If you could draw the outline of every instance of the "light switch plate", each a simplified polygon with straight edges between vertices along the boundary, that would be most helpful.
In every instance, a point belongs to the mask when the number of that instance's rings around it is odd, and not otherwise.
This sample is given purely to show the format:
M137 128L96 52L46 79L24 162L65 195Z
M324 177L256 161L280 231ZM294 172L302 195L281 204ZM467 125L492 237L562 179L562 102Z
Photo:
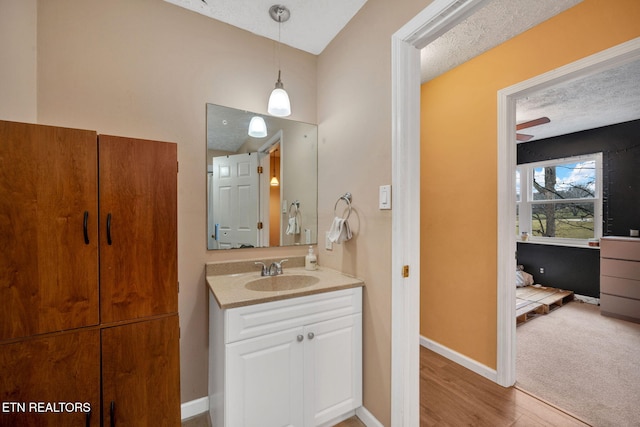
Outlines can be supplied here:
M379 209L383 210L387 210L391 209L391 185L384 185L379 187Z

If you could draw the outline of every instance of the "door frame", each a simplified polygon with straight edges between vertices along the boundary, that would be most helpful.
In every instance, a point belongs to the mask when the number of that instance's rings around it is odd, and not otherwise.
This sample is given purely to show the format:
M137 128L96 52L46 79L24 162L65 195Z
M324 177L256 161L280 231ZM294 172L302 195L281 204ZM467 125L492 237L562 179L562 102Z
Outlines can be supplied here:
M419 360L420 350L420 132L420 50L425 46L480 8L488 0L468 0L461 4L456 0L435 0L392 36L392 83L392 183L393 187L392 202L394 209L392 216L392 251L391 274L392 297L391 318L392 325L391 348L391 425L396 426L419 426L420 420ZM404 274L404 266L408 266L408 275Z
M484 4L486 0L470 0L461 5L455 0L435 0L392 36L392 181L394 189L392 196L394 208L392 219L392 256L391 271L392 281L391 418L393 426L419 426L419 394L420 246L420 49L473 13ZM515 100L527 93L640 58L640 37L561 68L504 89L498 92L498 257L497 370L497 382L505 387L515 383L515 287L511 286L513 267L515 268L515 152ZM403 277L403 266L409 266L409 277Z
M513 272L516 266L516 205L515 178L517 146L515 138L516 114L516 103L517 99L568 81L584 77L640 59L640 37L612 47L498 91L498 206L498 250L497 254L498 276L497 289L498 293L497 380L498 384L508 387L516 383L516 337L515 304L516 291L513 285Z
M260 247L270 247L273 243L270 238L271 220L271 211L275 206L271 206L270 195L270 181L272 173L271 160L271 152L275 149L283 150L283 132L281 128L257 150L260 157L259 163L263 171L259 180L259 221L263 223L263 228L258 230L259 236L258 242ZM278 220L279 238L277 245L282 247L282 225L283 217L281 213L283 209L282 202L282 184L279 188L280 194L278 198L279 204L275 209L279 211ZM282 162L280 162L280 167L278 174L282 183Z

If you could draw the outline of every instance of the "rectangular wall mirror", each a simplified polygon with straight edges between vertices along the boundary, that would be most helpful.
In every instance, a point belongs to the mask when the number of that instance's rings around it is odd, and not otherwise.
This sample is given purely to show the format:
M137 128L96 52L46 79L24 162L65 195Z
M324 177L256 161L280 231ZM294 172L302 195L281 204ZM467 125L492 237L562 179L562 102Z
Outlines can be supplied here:
M317 125L294 121L208 103L206 107L207 141L207 246L209 250L317 244ZM250 125L255 136L249 135Z

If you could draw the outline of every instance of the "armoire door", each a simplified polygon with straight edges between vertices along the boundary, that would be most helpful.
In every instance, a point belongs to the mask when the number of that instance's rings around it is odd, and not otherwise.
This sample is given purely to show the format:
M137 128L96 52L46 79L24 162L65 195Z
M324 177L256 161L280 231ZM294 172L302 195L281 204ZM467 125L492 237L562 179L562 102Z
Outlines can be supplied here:
M107 323L168 313L177 312L177 145L172 143L99 135L100 250L100 293L101 323Z
M102 373L103 395L103 420L105 426L180 426L179 348L179 328L178 315L171 316L102 329Z
M0 426L40 426L44 427L73 426L100 426L100 331L96 328L86 328L73 332L68 332L26 339L8 344L0 345L0 366L2 370L0 377Z
M9 339L98 324L98 228L96 132L31 124L0 121L0 341Z

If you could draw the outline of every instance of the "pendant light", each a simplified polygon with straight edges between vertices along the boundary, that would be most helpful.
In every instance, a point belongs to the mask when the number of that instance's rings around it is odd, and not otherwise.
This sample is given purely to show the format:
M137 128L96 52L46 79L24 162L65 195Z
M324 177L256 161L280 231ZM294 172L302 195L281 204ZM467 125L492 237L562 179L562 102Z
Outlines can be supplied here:
M278 78L275 84L275 87L270 96L268 103L268 110L269 114L279 117L288 117L291 113L290 101L288 95L281 80L280 59L280 40L281 24L289 19L290 15L290 11L286 6L280 5L273 5L269 10L269 14L274 21L278 22Z
M263 138L267 136L267 127L265 122L263 118L259 116L255 116L251 119L248 130L248 135L255 138Z
M275 157L276 159L275 153L277 153L277 148L271 155L273 166L272 168L273 172L273 176L270 181L270 186L279 186L279 182L276 176L276 172L275 168L276 166Z

